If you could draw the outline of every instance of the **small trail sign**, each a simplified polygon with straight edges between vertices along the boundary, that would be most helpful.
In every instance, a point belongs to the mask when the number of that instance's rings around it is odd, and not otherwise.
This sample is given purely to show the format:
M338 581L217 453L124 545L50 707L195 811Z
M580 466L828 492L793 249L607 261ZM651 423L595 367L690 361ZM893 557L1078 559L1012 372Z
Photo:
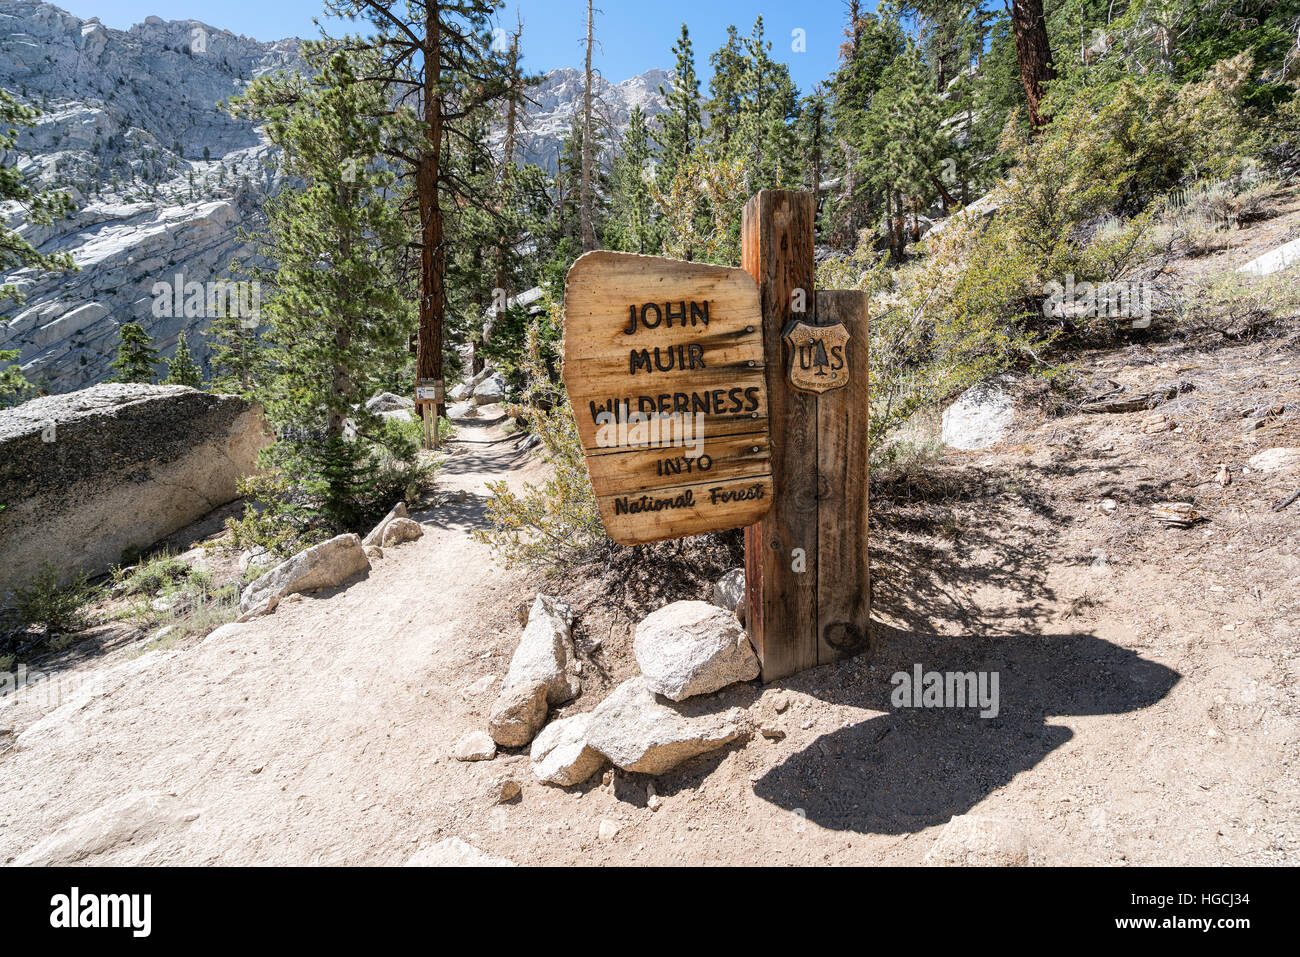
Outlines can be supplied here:
M435 405L444 401L444 384L442 379L419 379L417 384L415 400L417 404L429 403Z
M769 510L773 496L762 314L757 283L745 270L598 250L580 257L571 268L566 279L564 377L606 533L616 542L631 545L753 524Z

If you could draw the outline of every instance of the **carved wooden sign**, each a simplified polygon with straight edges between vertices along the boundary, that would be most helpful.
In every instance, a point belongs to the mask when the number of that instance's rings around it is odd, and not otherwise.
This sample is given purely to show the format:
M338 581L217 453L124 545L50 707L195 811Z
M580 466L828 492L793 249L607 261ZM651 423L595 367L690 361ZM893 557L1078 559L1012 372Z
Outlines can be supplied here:
M812 325L796 320L785 329L783 337L789 348L789 380L794 387L803 391L819 394L848 385L851 377L846 347L851 335L842 323L823 325Z
M773 500L761 312L757 285L745 270L599 250L584 255L571 268L566 279L564 377L606 533L620 544L637 544L749 525L765 514Z

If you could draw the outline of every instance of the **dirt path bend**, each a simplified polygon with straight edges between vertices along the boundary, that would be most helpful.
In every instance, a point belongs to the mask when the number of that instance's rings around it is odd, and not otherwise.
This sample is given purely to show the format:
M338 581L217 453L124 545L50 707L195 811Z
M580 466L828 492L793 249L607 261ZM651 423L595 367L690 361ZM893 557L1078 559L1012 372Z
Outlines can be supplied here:
M331 593L282 604L276 614L249 623L234 634L175 651L113 654L63 677L70 700L0 758L0 863L401 863L454 812L462 796L444 792L446 756L470 707L458 678L467 668L493 674L505 664L479 658L510 620L512 577L492 568L489 550L469 535L485 521L486 481L507 477L517 482L534 462L496 423L461 422L455 450L439 472L439 491L467 491L467 498L412 515L426 528L422 539L393 548L365 577ZM19 701L3 723L20 739L56 701Z

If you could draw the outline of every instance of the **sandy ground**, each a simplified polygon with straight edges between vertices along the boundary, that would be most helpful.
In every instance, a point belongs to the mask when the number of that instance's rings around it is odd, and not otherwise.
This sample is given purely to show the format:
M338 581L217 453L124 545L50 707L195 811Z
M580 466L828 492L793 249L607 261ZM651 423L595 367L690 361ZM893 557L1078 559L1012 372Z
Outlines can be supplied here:
M1180 380L1192 386L1161 408L1171 429L1150 435L1140 426L1150 413L1049 416L1023 404L1011 438L987 452L952 453L917 476L902 475L873 491L874 634L867 654L765 687L748 683L691 703L699 709L743 707L751 724L779 725L786 737L774 741L757 734L656 780L635 774L564 790L536 783L523 752L503 752L492 762L456 763L447 752L466 730L483 727L495 693L481 680L504 675L519 630L514 611L539 582L493 566L490 552L469 535L484 523L485 480L536 476L542 467L496 424L465 422L438 483L469 498L415 514L426 535L389 551L363 580L294 602L230 635L146 655L121 647L63 672L65 705L21 695L0 706L0 861L8 863L402 864L419 848L449 836L522 864L919 864L953 815L972 814L1009 822L1025 834L1033 864L1272 864L1300 862L1300 664L1300 501L1275 512L1300 475L1250 471L1249 456L1272 446L1300 447L1300 334L1204 352L1180 345L1139 346L1084 357L1079 370L1099 384L1114 378L1134 390ZM892 674L924 669L998 672L1000 715L983 720L973 710L892 708ZM566 712L589 710L631 667L625 626L590 655L588 690ZM1190 501L1204 518L1191 528L1164 528L1148 515L1151 502ZM522 782L522 796L502 806L494 802L502 776ZM1261 428L1244 432L1242 410L1278 407ZM599 836L602 820L618 826L613 838ZM569 579L545 588L581 589Z

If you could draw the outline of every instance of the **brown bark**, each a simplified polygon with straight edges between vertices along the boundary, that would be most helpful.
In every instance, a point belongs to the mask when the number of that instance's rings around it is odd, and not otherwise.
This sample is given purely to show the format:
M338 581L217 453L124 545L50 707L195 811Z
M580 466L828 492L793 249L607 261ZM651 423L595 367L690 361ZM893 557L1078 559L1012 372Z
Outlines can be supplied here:
M956 202L937 176L930 174L930 180L940 194L944 210L946 213Z
M440 4L435 0L429 0L426 10L426 30L424 52L425 67L423 87L426 143L418 159L415 184L421 229L421 296L418 309L417 379L443 379L443 345L446 304L443 218L439 203L440 160L443 137L443 104L440 90L441 46ZM439 403L435 412L439 415L445 414L445 403Z
M1012 22L1016 44L1017 57L1022 84L1025 90L1028 113L1031 126L1036 130L1046 125L1051 119L1042 112L1041 103L1044 93L1044 85L1055 76L1053 69L1042 0L1012 0Z
M587 253L596 247L592 210L591 173L593 163L592 136L592 89L593 85L592 54L594 31L592 0L587 1L587 23L582 153L581 158L581 184L580 207L582 250Z

